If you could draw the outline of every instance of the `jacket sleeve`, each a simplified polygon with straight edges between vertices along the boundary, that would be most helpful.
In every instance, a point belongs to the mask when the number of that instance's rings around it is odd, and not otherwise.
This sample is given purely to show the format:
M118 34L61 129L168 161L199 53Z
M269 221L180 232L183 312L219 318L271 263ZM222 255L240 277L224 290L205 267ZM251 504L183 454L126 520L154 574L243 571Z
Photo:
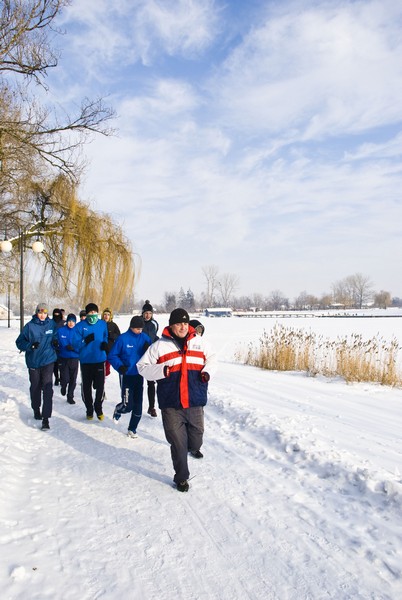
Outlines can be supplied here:
M119 355L121 348L121 344L118 338L115 343L113 345L108 355L108 361L116 371L118 371L120 367L124 364Z
M22 352L26 351L30 346L31 345L31 341L29 339L29 332L28 327L29 326L25 325L22 331L19 335L16 340L16 345L18 349Z
M216 373L218 365L217 364L217 355L211 348L207 340L203 340L204 352L206 360L201 372L206 372L212 377Z
M164 364L158 364L159 352L159 343L155 342L147 349L145 353L137 363L137 367L139 374L143 376L146 380L151 381L157 381L165 378L164 371Z

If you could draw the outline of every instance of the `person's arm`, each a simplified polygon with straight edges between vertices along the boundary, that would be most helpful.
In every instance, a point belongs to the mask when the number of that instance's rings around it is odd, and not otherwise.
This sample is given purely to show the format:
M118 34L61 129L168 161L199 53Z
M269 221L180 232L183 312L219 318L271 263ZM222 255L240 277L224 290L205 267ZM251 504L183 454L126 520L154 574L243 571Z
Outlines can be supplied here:
M158 342L155 342L147 349L145 353L137 363L137 367L139 374L143 376L146 380L151 381L155 381L163 379L168 375L166 368L165 370L166 363L162 363L158 364L159 352L159 346Z

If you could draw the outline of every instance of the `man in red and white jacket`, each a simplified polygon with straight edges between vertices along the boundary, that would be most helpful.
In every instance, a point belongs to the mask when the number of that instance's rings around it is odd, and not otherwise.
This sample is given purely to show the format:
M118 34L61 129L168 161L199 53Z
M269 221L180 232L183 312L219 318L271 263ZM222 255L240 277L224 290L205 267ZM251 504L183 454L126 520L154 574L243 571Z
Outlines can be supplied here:
M189 489L188 453L197 458L204 457L200 450L203 441L204 425L204 407L207 401L208 382L216 370L216 356L204 338L197 335L194 328L189 325L189 316L186 310L177 307L170 315L169 326L165 328L160 339L151 345L137 364L138 371L145 379L158 382L157 396L166 438L171 447L171 454L175 473L174 481L178 490L183 492Z

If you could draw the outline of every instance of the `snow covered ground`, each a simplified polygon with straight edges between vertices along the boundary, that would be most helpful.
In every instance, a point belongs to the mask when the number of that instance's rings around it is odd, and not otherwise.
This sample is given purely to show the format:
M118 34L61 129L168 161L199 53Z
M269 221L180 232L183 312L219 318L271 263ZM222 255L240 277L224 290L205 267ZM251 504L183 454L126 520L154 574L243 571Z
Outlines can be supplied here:
M117 373L113 372L106 382L105 421L87 422L81 400L71 407L56 387L50 432L42 432L31 414L25 358L14 347L19 324L0 321L0 545L0 598L10 600L180 599L191 600L288 600L327 599L396 600L402 598L402 391L369 384L347 385L339 379L311 378L299 373L266 372L234 363L233 354L238 345L253 341L275 324L274 319L230 319L203 319L208 337L219 353L219 372L211 382L202 460L191 459L191 490L186 494L179 493L172 487L172 466L159 415L155 420L144 414L135 440L125 437L129 417L123 417L117 427L110 418L119 396ZM390 337L401 330L402 319L297 319L284 321L285 326L308 327L329 337L351 332ZM115 319L123 331L128 327L129 316ZM166 324L166 316L158 316L161 327Z

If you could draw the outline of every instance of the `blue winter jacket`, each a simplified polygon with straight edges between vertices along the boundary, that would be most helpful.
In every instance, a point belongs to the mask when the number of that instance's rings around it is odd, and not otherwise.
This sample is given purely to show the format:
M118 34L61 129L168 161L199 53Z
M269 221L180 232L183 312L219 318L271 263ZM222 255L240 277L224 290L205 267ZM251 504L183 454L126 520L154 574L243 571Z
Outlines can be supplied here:
M79 353L79 359L82 364L89 364L105 362L107 357L106 351L101 349L101 344L104 342L108 343L108 331L106 322L100 319L93 325L89 324L87 320L80 321L73 329L73 335L72 337L74 349ZM84 338L93 333L94 335L94 340L86 344Z
M147 334L143 333L136 334L129 329L127 331L119 336L115 342L108 356L108 360L117 372L122 365L129 367L125 375L139 375L136 364L142 356L151 343L151 339Z
M78 352L74 350L68 350L66 347L73 344L73 335L74 327L70 328L66 323L64 326L58 329L57 333L59 346L58 351L59 357L64 358L78 358L79 356Z
M16 346L21 352L25 352L25 359L27 367L35 369L49 364L57 360L57 355L52 342L57 339L57 326L53 319L47 318L42 322L35 313L30 321L24 326L22 331L16 340ZM37 349L32 349L32 345L36 342L40 342Z

